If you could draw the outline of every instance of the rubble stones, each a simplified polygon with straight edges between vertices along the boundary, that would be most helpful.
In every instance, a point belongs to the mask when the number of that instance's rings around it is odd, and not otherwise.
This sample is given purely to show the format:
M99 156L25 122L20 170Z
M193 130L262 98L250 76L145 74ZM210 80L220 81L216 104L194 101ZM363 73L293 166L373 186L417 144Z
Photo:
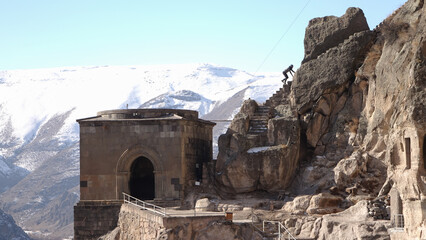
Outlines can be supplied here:
M368 201L368 206L367 204L369 216L374 218L376 220L390 220L390 214L389 210L390 204L388 196L387 198L383 197L378 199Z

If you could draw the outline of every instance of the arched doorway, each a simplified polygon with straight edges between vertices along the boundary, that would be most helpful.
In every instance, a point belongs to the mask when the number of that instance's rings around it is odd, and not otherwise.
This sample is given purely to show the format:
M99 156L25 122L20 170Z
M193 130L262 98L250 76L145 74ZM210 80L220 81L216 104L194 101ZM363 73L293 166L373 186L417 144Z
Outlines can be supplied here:
M149 200L155 198L155 184L154 167L152 163L148 158L144 157L139 157L134 160L131 166L130 170L129 189L132 196L142 200Z

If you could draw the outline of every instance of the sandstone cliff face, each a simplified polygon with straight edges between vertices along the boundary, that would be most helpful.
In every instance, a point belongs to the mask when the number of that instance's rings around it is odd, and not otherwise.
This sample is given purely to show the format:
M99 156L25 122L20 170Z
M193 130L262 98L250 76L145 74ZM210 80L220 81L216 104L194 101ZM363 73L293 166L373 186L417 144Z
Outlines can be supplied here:
M375 51L371 51L363 66L360 70L358 80L367 79L369 86L365 107L362 112L361 122L366 123L364 129L366 133L361 145L361 150L386 165L388 182L394 182L393 186L402 199L402 209L392 209L394 214L399 213L404 215L405 230L409 237L416 238L426 238L426 201L425 197L426 191L425 171L426 165L425 143L426 137L426 109L425 105L426 93L426 8L423 1L409 1L392 16L384 21L378 28L379 37Z
M401 199L401 207L391 207L391 220L398 214L403 214L406 238L426 238L426 162L426 106L426 7L423 0L410 0L371 32L360 9L351 8L341 17L326 17L312 20L306 30L305 43L305 59L295 75L290 89L287 85L264 105L270 107L266 137L251 141L249 135L252 120L260 106L252 102L245 105L235 119L228 133L220 138L217 165L217 185L220 190L230 193L264 190L272 192L286 190L296 195L305 195L302 208L293 206L299 212L321 214L339 211L364 199L389 198L391 188ZM271 146L254 155L248 150L261 146ZM269 178L274 181L261 181ZM327 194L315 195L322 192Z

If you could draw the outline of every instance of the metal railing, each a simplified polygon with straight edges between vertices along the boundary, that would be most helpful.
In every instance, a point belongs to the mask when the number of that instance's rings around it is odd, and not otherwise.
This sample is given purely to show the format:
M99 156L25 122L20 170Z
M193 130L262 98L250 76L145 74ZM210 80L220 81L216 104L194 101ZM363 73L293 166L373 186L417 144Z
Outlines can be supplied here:
M163 216L167 216L169 214L166 214L166 208L161 207L150 203L145 202L134 197L130 195L123 192L123 198L125 203L128 203L136 206L141 208L141 209L153 212L159 214Z
M284 236L281 231L281 229L285 229L284 230L288 235L288 239L291 240L296 240L296 239L282 223L278 221L270 221L264 220L263 223L263 232L265 232L265 223L270 223L279 225L278 226L278 239L281 240Z
M404 218L403 214L395 214L393 219L393 223L392 224L395 229L403 230L404 228Z

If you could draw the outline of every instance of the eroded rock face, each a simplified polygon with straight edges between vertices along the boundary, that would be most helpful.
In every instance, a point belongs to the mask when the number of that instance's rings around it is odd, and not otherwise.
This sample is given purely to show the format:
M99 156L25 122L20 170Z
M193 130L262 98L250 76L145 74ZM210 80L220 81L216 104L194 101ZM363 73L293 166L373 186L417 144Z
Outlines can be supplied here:
M380 25L378 29L381 38L376 51L371 53L371 62L366 61L364 66L360 69L360 76L368 79L369 86L366 105L362 112L362 117L366 123L366 134L362 144L369 155L378 159L387 166L387 176L394 183L394 187L400 194L402 201L402 213L404 218L407 235L413 238L425 238L426 225L425 220L426 213L418 209L424 209L426 202L425 160L426 112L425 100L426 94L426 55L424 50L426 31L426 7L423 1L409 1ZM367 67L372 64L374 68ZM376 60L373 56L379 56Z
M311 19L307 28L306 28L304 44L305 50L305 55L303 63L316 58L329 49L336 46L355 33L367 30L369 30L367 22L362 10L358 8L349 8L343 16L339 17L330 16Z
M283 211L296 215L302 215L306 213L306 211L310 204L310 201L312 197L311 195L301 195L303 196L298 196L292 201L286 202L282 208Z
M258 106L258 104L253 100L245 100L240 110L236 115L233 120L229 128L228 134L230 132L242 134L246 134L248 130L250 117L253 116L255 111Z
M241 109L232 122L226 134L220 136L218 142L219 148L219 152L216 165L216 173L215 178L219 189L224 192L229 193L239 193L250 192L258 190L273 192L285 189L291 182L296 170L298 162L300 139L300 126L297 118L290 116L281 117L277 115L273 119L274 108L260 115L257 103L251 100L246 100ZM255 118L267 120L267 129L259 133L249 133L249 122Z
M11 216L5 213L0 209L0 239L10 239L23 240L27 240L32 239L18 226L17 226L15 222Z
M426 213L418 210L426 206L426 80L426 7L423 0L410 0L373 31L369 31L361 10L352 8L341 18L328 17L312 20L306 31L304 60L294 77L289 96L282 96L284 100L280 102L279 95L274 95L274 108L279 114L269 120L267 134L269 145L284 145L289 149L281 153L282 159L289 159L297 155L300 159L285 163L303 162L289 189L295 194L312 196L307 210L299 201L286 204L284 209L301 213L305 210L312 214L324 214L341 210L364 200L388 195L391 186L401 197L401 212L404 216L406 229L404 238L426 238ZM244 141L247 131L238 130L240 135L228 135L223 137L226 147L222 153L221 170L225 175L219 177L223 185L233 190L251 191L264 188L271 189L270 180L260 184L261 175L266 180L269 173L274 178L283 177L272 169L278 166L279 153L265 155L258 153L250 155L246 151L254 146ZM332 234L333 238L343 237L332 226L362 232L362 228L369 228L360 238L366 237L371 229L381 232L386 225L344 225L322 219L310 226L317 231L316 236L322 240L320 228ZM261 174L255 169L261 169L267 171ZM289 184L280 184L279 188L285 188ZM240 181L246 181L242 187ZM268 167L263 165L265 159ZM383 239L389 238L385 233ZM328 206L332 202L337 204Z
M241 240L250 239L257 240L261 240L264 238L256 231L254 231L252 224L240 224L238 225L234 224L216 223L212 223L207 227L196 233L194 239L199 240L222 239L232 239Z
M325 117L331 113L331 109L325 109L332 107L331 104L336 104L338 100L347 89L348 84L355 79L354 73L356 69L361 66L363 60L372 43L374 33L370 31L364 31L352 35L339 45L329 49L317 58L302 64L298 70L292 84L292 102L300 114L305 114L316 105L321 105L321 96L325 97L325 102L326 108L315 108L316 111ZM325 94L335 93L338 96L326 96Z
M297 153L292 152L294 148L283 145L279 145L277 146L269 146L250 149L244 153L238 154L236 158L229 161L222 170L216 177L222 190L229 193L238 193L251 192L257 190L276 191L284 189L290 184L293 175L297 166Z
M315 157L302 173L309 172L311 177L321 169L327 168L322 159L327 159L334 170L333 182L342 190L340 194L352 203L389 192L388 182L394 183L394 188L402 195L402 211L407 229L405 237L421 238L425 227L423 211L415 211L424 207L426 190L425 177L425 124L426 114L425 106L426 72L425 63L426 55L424 49L426 32L425 27L426 20L424 1L409 1L380 25L372 36L372 41L363 46L368 48L363 57L356 59L355 55L351 56L355 64L344 63L345 66L353 66L354 75L350 76L349 72L342 71L342 78L331 82L329 86L321 82L322 76L326 79L336 79L332 72L324 74L315 67L315 62L332 53L331 48L316 59L305 62L297 72L293 86L294 101L306 130L307 143L313 148L314 154L322 158ZM299 86L307 77L307 73L320 76L318 80L312 77L312 81L320 81L314 90L310 89L305 93L299 91L304 87ZM329 185L319 185L315 181L324 183L330 180L321 178L303 178L304 184L318 186L317 190L324 191ZM356 63L362 59L361 64Z
M322 216L318 215L313 216L299 215L284 220L283 223L297 239L379 239L386 240L390 239L387 229L390 227L389 221L374 221L373 218L369 217L367 201L360 201L360 202L344 211L338 213L323 215Z

